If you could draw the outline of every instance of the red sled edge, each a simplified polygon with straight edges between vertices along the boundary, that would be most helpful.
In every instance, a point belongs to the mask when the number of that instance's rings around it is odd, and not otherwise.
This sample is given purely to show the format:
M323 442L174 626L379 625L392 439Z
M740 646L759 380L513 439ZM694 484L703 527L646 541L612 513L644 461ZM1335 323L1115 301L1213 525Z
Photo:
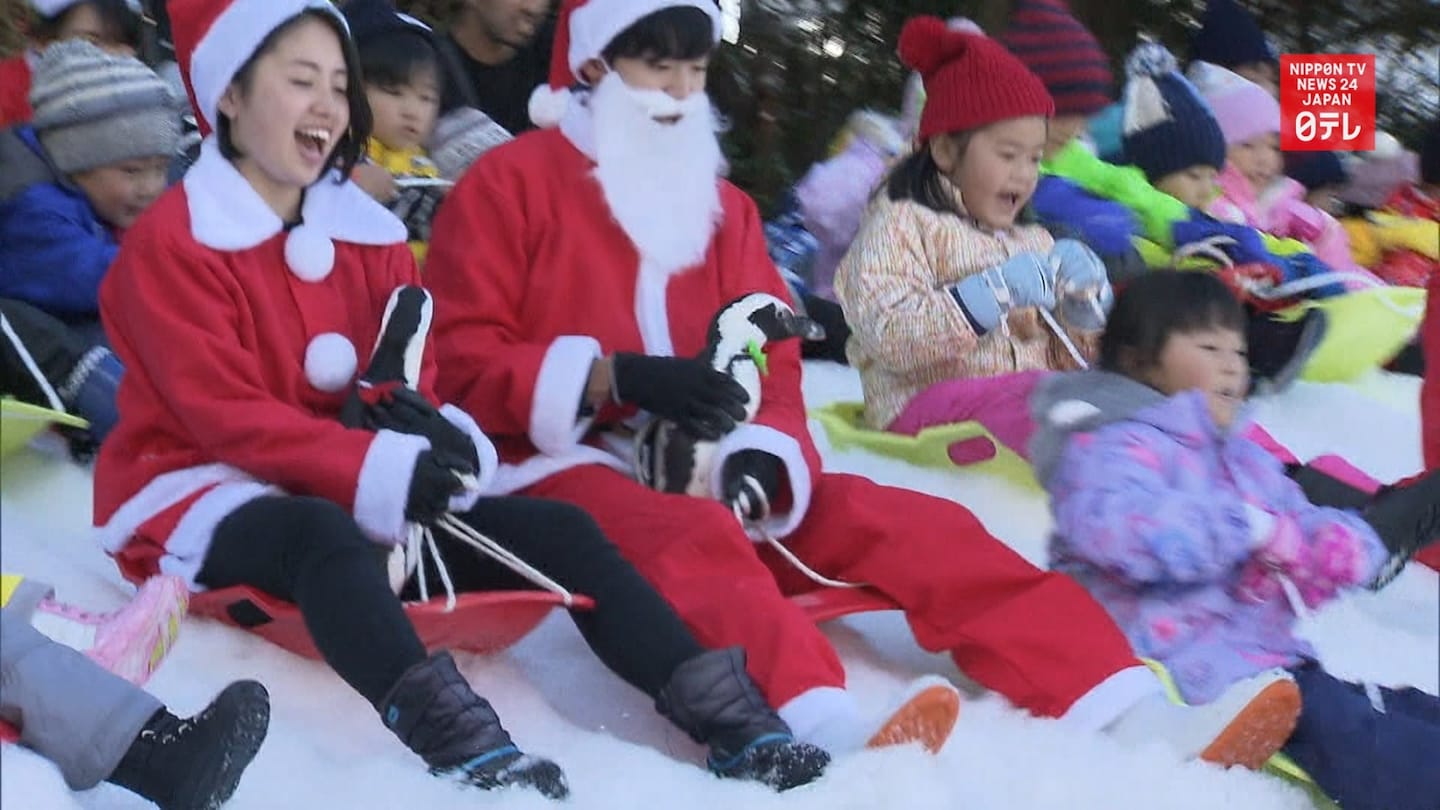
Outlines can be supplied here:
M495 591L458 594L454 610L447 611L443 597L422 603L407 603L405 610L427 650L450 649L485 654L501 651L513 645L530 632L554 609L565 607L562 597L545 591ZM292 604L244 585L191 595L190 614L208 617L251 632L291 652L314 659L321 657L314 645L298 608ZM592 608L594 602L587 597L576 595L573 608L585 610Z

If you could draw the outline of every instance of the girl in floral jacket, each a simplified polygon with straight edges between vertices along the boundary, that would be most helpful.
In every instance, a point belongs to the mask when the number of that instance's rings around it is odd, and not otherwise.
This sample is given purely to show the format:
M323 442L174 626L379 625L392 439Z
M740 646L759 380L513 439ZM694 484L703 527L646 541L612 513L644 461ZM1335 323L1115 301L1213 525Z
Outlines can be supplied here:
M1165 663L1187 701L1206 704L1232 684L1277 667L1291 670L1303 695L1302 717L1285 750L1344 808L1394 809L1440 807L1440 774L1430 760L1440 744L1440 700L1417 690L1380 690L1381 711L1360 685L1343 682L1324 672L1312 647L1295 634L1297 615L1374 580L1425 542L1423 532L1397 531L1401 519L1375 506L1364 515L1312 505L1274 457L1245 437L1247 376L1243 311L1222 282L1207 273L1157 271L1132 282L1118 297L1100 346L1100 371L1055 376L1040 385L1032 405L1040 430L1031 449L1038 477L1050 493L1056 528L1051 547L1051 565L1080 581L1110 611L1139 653ZM1440 503L1440 473L1417 482L1429 504Z
M835 292L853 332L848 347L849 358L862 376L868 424L874 428L912 434L929 425L974 420L981 422L1002 442L1021 453L1032 428L1023 404L1043 372L1082 365L1102 324L1110 290L1103 262L1088 248L1074 239L1056 242L1044 228L1017 222L1034 190L1055 104L1042 82L1000 44L978 33L945 29L942 21L908 26L900 41L900 57L923 76L927 97L918 132L919 149L901 161L881 188L836 275ZM925 24L945 34L923 40ZM962 458L951 455L960 464L985 457Z

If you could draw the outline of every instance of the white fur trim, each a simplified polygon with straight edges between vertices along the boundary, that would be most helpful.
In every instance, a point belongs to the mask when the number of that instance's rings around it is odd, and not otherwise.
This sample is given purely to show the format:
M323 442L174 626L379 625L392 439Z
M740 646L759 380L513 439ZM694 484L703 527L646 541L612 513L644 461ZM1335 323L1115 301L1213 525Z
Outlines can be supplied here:
M713 30L713 42L718 43L722 35L723 19L715 0L590 0L574 10L570 20L568 61L571 74L579 76L582 65L591 59L600 57L606 47L622 32L641 19L653 13L672 7L692 7L702 10L711 18Z
M723 465L729 457L742 450L758 450L772 454L781 460L790 485L792 500L790 512L783 514L773 514L764 524L764 529L777 538L783 538L793 532L803 520L807 512L813 490L810 472L800 445L796 439L771 427L752 423L741 425L717 443L710 467L711 495L718 500L723 497ZM751 538L758 541L759 537L752 533Z
M309 9L321 10L331 14L349 31L343 16L329 0L266 0L262 2L232 2L216 17L195 47L187 66L199 113L213 130L217 119L218 103L239 69L248 61L268 35L287 20Z
M324 280L333 271L335 256L335 247L330 238L316 228L302 224L291 231L285 239L284 254L287 266L291 272L303 281L314 283Z
M155 477L117 509L105 525L96 527L95 536L97 541L106 552L114 553L127 544L135 532L143 523L202 489L219 484L257 481L252 476L230 465L217 463L174 470Z
M474 493L465 493L455 496L452 500L451 511L462 512L472 508L477 497L492 486L499 466L498 454L493 443L469 414L452 404L446 403L441 406L439 411L449 422L469 435L476 447L479 467L477 474L479 485Z
M560 89L553 88L548 85L540 85L535 88L528 100L527 109L531 122L541 129L556 127L565 116L572 100L572 93L568 88Z
M1085 420L1101 414L1101 409L1089 402L1081 400L1072 399L1058 402L1049 409L1046 415L1047 421L1054 426L1063 427L1070 427L1076 425Z
M589 429L593 419L578 419L578 413L594 361L603 356L599 343L589 336L558 336L548 347L537 376L533 395L528 434L532 443L545 455L560 455L574 447Z
M1061 719L1087 732L1095 732L1105 728L1142 701L1163 693L1163 686L1157 676L1146 666L1138 665L1117 671L1096 685L1070 705Z
M165 542L166 553L160 560L159 565L161 572L183 577L193 592L206 589L194 580L201 569L219 523L241 506L260 497L285 494L278 487L258 482L235 482L216 486L202 496L185 512Z
M430 448L429 441L423 437L381 429L372 441L362 464L354 500L354 519L368 537L377 542L395 544L403 542L407 537L405 510L411 480L418 455Z
M329 393L341 392L354 378L358 365L355 347L348 338L338 333L330 332L317 335L307 346L304 361L304 370L308 382L317 389Z
M238 251L251 249L280 233L284 226L282 220L260 197L249 183L219 151L218 143L213 135L202 142L201 155L183 177L192 237L202 245L220 251ZM302 208L303 228L326 237L331 241L365 245L384 245L404 243L407 238L406 228L401 221L352 182L335 183L336 177L332 172L307 188Z
M667 294L668 283L672 274L643 258L637 277L634 299L635 315L646 354L657 356L674 356L674 350L669 324Z

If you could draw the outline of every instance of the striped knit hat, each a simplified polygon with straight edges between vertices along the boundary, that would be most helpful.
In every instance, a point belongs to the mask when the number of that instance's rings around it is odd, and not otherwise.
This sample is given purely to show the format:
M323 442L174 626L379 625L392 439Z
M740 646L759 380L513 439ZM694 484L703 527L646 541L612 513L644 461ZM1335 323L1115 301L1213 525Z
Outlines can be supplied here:
M1014 6L1008 28L1000 40L1034 73L1041 78L1055 101L1057 115L1091 116L1112 103L1113 78L1107 57L1090 31L1073 16L1063 0L1018 0Z
M136 158L168 156L174 152L180 135L180 106L166 82L136 58L111 55L86 40L68 40L46 47L34 69L30 98L34 113L32 124L43 148L60 173L70 174Z

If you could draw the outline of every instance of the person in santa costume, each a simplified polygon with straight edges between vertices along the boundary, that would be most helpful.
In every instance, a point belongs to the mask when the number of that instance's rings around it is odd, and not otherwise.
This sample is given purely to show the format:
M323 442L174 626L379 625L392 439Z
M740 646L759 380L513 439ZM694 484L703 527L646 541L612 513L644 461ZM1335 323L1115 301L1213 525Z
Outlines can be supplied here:
M356 58L343 17L327 0L175 0L168 6L188 92L206 136L198 163L133 226L101 291L102 316L117 353L130 368L119 393L121 418L97 463L94 513L101 541L132 579L163 572L184 577L195 590L246 585L296 603L322 656L341 677L375 706L383 722L436 773L484 789L520 784L557 798L569 791L558 765L520 752L488 703L470 688L447 651L428 656L401 604L433 589L476 591L517 587L515 574L458 539L467 532L424 534L431 524L469 527L530 566L530 576L595 598L595 610L574 614L581 635L607 666L655 699L659 711L709 750L712 771L785 789L818 778L829 758L823 750L796 741L747 674L741 649L704 650L663 599L619 554L581 510L567 504L512 497L482 497L497 469L494 447L472 420L454 407L434 405L435 355L425 349L435 306L421 286L402 223L348 179L372 129ZM357 351L374 346L367 368L357 381ZM393 580L385 564L403 544Z
M754 419L740 424L750 392L695 358L707 344L707 327L721 306L751 292L785 298L783 282L768 258L754 201L726 181L705 79L722 21L711 0L591 0L563 5L551 83L532 99L532 116L551 125L488 152L459 182L435 221L427 277L437 301L438 390L488 426L503 461L495 482L500 490L567 501L584 507L705 643L743 645L761 689L799 737L838 753L862 745L876 726L845 686L845 671L833 647L787 595L815 589L810 577L784 559L770 538L822 576L869 585L902 608L922 648L949 653L967 675L1029 711L1130 740L1163 738L1182 755L1258 766L1285 740L1299 709L1294 684L1274 677L1244 685L1207 708L1173 707L1104 610L1071 579L1033 567L986 531L977 518L958 504L848 475L824 473L806 424L797 342L771 343ZM649 414L669 420L699 439L717 441L709 469L713 498L661 494L636 481L624 439ZM944 743L958 709L944 684L915 690L908 729L932 750ZM740 498L760 486L765 498Z

